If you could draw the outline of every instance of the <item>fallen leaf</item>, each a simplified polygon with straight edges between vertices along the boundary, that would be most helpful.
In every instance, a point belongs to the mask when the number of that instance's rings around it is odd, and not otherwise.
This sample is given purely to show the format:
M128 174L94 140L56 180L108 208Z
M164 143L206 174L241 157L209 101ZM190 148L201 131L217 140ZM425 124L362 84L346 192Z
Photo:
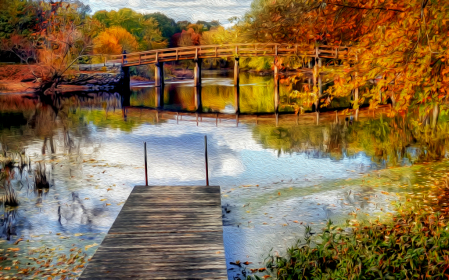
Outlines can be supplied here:
M17 240L16 241L14 244L14 245L18 245L20 241L23 241L23 238L20 238Z
M85 246L85 248L86 252L89 248L95 247L93 246L98 246L98 244L97 243L93 243L95 244Z

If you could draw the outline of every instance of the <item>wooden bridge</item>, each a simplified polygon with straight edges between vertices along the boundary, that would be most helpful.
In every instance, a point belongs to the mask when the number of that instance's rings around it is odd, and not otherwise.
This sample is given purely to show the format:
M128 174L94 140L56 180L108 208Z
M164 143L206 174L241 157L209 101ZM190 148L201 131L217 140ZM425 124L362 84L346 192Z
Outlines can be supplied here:
M195 87L201 87L201 69L202 59L207 58L219 58L234 57L234 86L239 87L239 61L240 57L251 57L274 56L274 68L275 96L279 96L279 72L280 64L276 63L278 56L295 56L308 58L309 70L312 65L321 67L323 58L329 59L348 60L355 60L358 58L350 53L350 48L345 46L334 46L322 45L314 48L301 46L296 44L258 43L251 43L247 44L204 45L184 47L161 49L110 56L113 58L105 63L121 63L123 75L122 84L123 90L130 94L130 78L129 67L150 64L155 64L155 86L160 87L164 85L164 78L163 63L172 61L191 60L195 61L194 74L194 83ZM315 103L315 108L319 107L319 99L323 96L322 75L313 71L313 86L317 86L319 90L317 101ZM353 91L354 96L354 100L358 100L358 88ZM356 109L356 114L355 118L358 119L358 109Z
M235 44L213 45L203 45L184 47L161 49L117 55L111 56L112 60L106 61L110 63L120 63L125 67L173 61L202 59L204 58L249 57L272 56L295 56L315 58L350 59L349 48L342 46L330 46L324 45L314 48L304 49L304 47L296 44L260 43L252 43L248 44Z
M120 63L122 67L124 74L125 87L130 85L129 67L150 64L155 64L155 86L160 86L164 84L163 67L163 63L167 62L185 60L191 60L195 61L194 78L195 87L201 85L201 60L207 58L221 58L234 57L235 61L234 66L234 85L239 86L239 61L240 57L261 57L272 56L276 62L277 57L286 56L296 56L308 58L309 67L316 64L321 67L323 58L346 60L350 60L354 58L349 52L349 47L341 46L332 46L324 45L313 48L308 48L295 44L261 43L252 43L248 44L201 45L195 46L161 49L117 55L113 55L106 63ZM274 73L276 78L279 71L279 65L274 62Z

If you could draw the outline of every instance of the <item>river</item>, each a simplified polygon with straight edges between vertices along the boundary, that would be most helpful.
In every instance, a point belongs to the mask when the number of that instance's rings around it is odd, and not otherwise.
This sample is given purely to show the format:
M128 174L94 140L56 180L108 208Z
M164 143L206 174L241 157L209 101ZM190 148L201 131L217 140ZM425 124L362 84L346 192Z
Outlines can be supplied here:
M67 94L59 98L35 99L28 96L0 94L0 136L1 150L8 157L25 158L31 163L13 168L2 184L10 184L17 194L19 207L2 207L1 226L2 276L21 279L51 276L55 279L72 279L79 276L116 218L133 187L144 183L143 142L148 144L149 185L205 185L204 148L204 135L208 136L209 170L210 185L220 185L222 193L224 244L229 277L241 277L241 267L230 263L250 261L249 268L260 268L269 252L281 254L303 236L307 225L318 232L329 219L340 226L356 217L365 219L387 215L395 209L390 203L401 198L396 193L411 192L423 173L446 168L446 140L440 141L437 146L429 147L417 141L400 121L386 118L385 108L376 111L373 119L371 111L362 110L360 122L356 122L342 114L335 123L335 113L324 113L317 125L315 113L296 116L292 114L275 116L272 77L241 73L238 105L241 116L216 114L235 113L237 103L231 74L204 71L200 110L211 114L195 116L198 105L198 94L190 80L167 82L163 92L157 91L151 84L139 83L134 85L129 102L134 108L122 109L122 99L118 93L94 92ZM295 112L287 93L307 82L295 81L280 86L279 112ZM34 187L35 173L46 173L50 188L42 189ZM349 101L333 101L336 108ZM422 165L434 158L441 159L426 166ZM159 111L139 107L159 107ZM3 156L3 170L7 167Z

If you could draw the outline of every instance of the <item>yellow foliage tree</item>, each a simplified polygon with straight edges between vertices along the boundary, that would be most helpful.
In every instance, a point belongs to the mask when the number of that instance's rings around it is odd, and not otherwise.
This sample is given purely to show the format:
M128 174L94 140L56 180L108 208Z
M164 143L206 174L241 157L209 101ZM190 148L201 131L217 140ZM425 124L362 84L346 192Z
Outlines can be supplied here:
M124 28L116 26L107 29L99 34L93 41L93 46L94 54L110 54L110 55L122 53L124 49L128 52L136 51L139 49L139 45L135 37Z

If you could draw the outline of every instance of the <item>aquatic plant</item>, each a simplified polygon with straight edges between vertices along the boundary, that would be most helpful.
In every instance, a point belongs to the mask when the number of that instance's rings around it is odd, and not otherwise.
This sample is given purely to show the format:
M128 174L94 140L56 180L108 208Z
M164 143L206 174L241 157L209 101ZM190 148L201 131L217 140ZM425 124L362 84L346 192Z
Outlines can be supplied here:
M9 183L5 185L4 184L5 193L1 198L1 200L4 206L6 206L15 207L19 205L19 202L18 197L16 193L10 183Z
M36 167L34 175L34 186L35 190L46 189L48 189L50 186L49 182L47 179L47 174L45 164L43 165L40 163L39 162L36 166Z

